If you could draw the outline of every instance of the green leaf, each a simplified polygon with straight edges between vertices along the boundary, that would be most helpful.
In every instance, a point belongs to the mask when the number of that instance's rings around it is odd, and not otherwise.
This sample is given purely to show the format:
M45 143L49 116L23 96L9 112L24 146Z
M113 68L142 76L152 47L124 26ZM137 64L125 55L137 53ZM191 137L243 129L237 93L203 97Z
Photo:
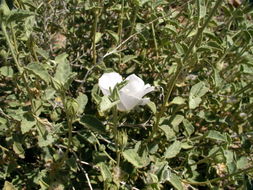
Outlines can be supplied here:
M44 91L43 98L45 100L49 100L53 98L54 98L54 96L56 92L53 88L48 88Z
M8 6L9 5L7 5L5 0L2 0L0 6L0 21L1 23L4 19L5 21L5 16L8 16L11 12Z
M7 181L5 181L4 185L3 190L16 190L16 189L13 184Z
M101 38L103 35L103 33L97 32L96 31L95 38L95 43L98 43L101 39Z
M206 15L206 6L203 1L199 0L198 1L198 6L199 10L198 11L199 17L200 19L205 17Z
M226 158L226 165L228 169L229 173L232 173L236 171L236 166L237 162L236 164L234 157L234 152L230 150L223 150L224 157Z
M189 149L193 148L193 145L192 145L187 142L183 142L182 144L181 142L181 148L184 149Z
M169 169L168 164L167 162L162 163L162 165L160 166L158 165L158 161L156 164L157 168L158 166L159 168L156 173L160 181L163 183L169 180L170 176L171 173Z
M122 64L124 64L138 57L135 55L125 55L122 59Z
M181 148L181 142L177 141L174 142L174 143L167 148L164 154L164 157L168 159L173 158L180 152Z
M124 158L134 166L138 168L142 168L148 165L149 163L149 162L148 158L144 158L139 156L139 155L136 151L135 149L127 149L129 150L125 150L122 154Z
M226 142L227 141L226 136L222 134L218 131L212 130L211 130L207 132L206 138L212 139L215 140L222 141Z
M170 103L170 104L174 104L181 105L185 103L185 99L181 97L175 97Z
M66 164L70 167L71 171L76 172L77 172L78 168L78 166L75 158L73 157L69 157L71 158L67 159Z
M202 100L200 97L196 97L194 98L189 98L189 108L192 109L196 109L194 108L198 107Z
M157 109L156 108L156 104L153 102L151 101L147 103L147 105L154 114L156 113Z
M36 121L32 115L28 114L24 114L24 115L21 122L21 130L22 134L26 134L25 133L30 131L32 128L32 127L36 125Z
M113 178L111 172L109 168L104 162L99 162L101 163L97 164L100 169L102 176L104 181L109 182L111 182Z
M158 177L156 177L158 176L152 173L147 173L146 182L148 184L157 184L159 181Z
M214 69L214 73L215 87L221 87L222 83L222 78L220 76L218 69Z
M168 24L166 24L165 28L174 34L177 34L177 28L175 26ZM176 42L175 46L178 52L179 49L179 51L180 55L183 51L182 47L177 43Z
M184 116L182 115L177 115L172 119L171 124L172 125L174 130L177 132L179 129L178 127L181 122L182 124L182 122L184 118Z
M207 43L210 48L215 50L222 51L223 53L223 49L222 45L221 45L218 43L214 41L210 41Z
M171 140L175 138L176 136L174 131L170 126L166 125L163 125L159 126L160 130L161 128L163 132L164 132L167 139L167 140Z
M239 161L238 159L236 164L238 169L244 169L248 167L249 165L248 158L246 156L241 156L243 157L240 157Z
M191 91L190 89L189 103L189 107L190 109L194 109L199 106L200 102L202 101L201 98L203 96L207 93L209 89L206 87L204 82L200 82L192 86Z
M17 9L18 10L13 10L11 11L7 20L7 22L21 21L22 20L28 17L33 16L36 14L33 12L31 12L27 10Z
M185 128L186 134L188 137L192 135L193 134L195 129L191 123L186 119L184 119L183 122L183 124Z
M16 141L14 141L13 145L13 149L16 154L21 158L25 158L24 154L25 152L22 146L22 144Z
M55 62L59 65L57 65L55 76L54 79L58 82L62 84L66 84L64 83L68 80L67 79L71 74L72 73L70 64L69 64L67 59L68 55L69 54L64 53L59 55L55 58Z
M79 109L79 106L77 100L72 98L68 98L66 102L66 110L71 116L75 116Z
M241 68L242 66L242 69L241 69L243 73L249 74L253 74L253 67L246 64L242 64Z
M73 73L70 65L67 59L68 55L69 54L64 53L56 57L55 61L58 63L56 70L55 76L52 81L53 83L54 88L58 90L64 90L68 89L70 85L74 79L76 75L76 73ZM61 88L64 87L64 89Z
M49 58L49 53L45 50L41 48L37 47L35 47L35 51L41 56L45 59L48 60Z
M38 138L38 143L39 147L46 147L52 145L55 140L51 134L47 134L46 137L44 134L43 136L39 135Z
M204 82L200 82L192 86L190 93L190 96L195 97L201 97L207 93L209 89L206 87Z
M100 103L102 98L99 96L98 91L99 93L99 88L98 84L95 84L93 87L91 92L92 98L95 102L97 104L99 104Z
M86 115L82 117L81 117L80 121L78 122L82 125L86 127L91 130L100 134L104 134L106 133L105 126L96 118L90 115Z
M78 107L78 113L81 114L83 113L85 108L88 101L88 97L84 94L80 92L79 91L79 95L76 99L76 101L78 104L79 109Z
M120 101L111 102L108 96L103 96L100 103L99 108L100 111L103 112L104 112L110 109L114 106L116 106L119 102Z
M106 30L109 34L109 35L113 37L116 42L118 43L119 39L118 34L115 32L110 30Z
M234 155L233 151L228 150L224 150L223 153L226 159L226 163L228 164L234 162Z
M172 186L178 190L184 190L182 183L180 180L181 180L180 177L173 173L171 173L169 179L168 180L171 184Z
M51 184L50 184L49 188L47 184L44 185L44 189L55 190L64 190L65 188L65 186L60 182L56 182L58 181L54 182ZM41 186L41 190L43 189L42 184Z
M4 133L4 132L7 127L7 120L1 117L0 118L0 134L3 133Z
M13 73L13 69L9 66L4 66L0 68L0 75L4 76L5 77L12 77L14 72Z
M27 70L31 73L33 74L40 79L44 81L45 81L48 85L51 80L51 77L47 71L41 64L37 63L31 63L26 66L26 70Z

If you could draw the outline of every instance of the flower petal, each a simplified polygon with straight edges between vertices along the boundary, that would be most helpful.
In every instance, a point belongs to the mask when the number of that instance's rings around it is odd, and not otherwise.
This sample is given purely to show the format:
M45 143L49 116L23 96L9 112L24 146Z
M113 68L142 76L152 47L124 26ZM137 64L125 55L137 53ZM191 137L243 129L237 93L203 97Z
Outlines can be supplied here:
M143 98L142 101L141 105L145 105L150 102L150 99L148 98Z
M143 89L140 89L137 93L136 91L135 96L141 98L147 94L148 93L152 91L154 91L155 88L150 86L150 84L146 84Z
M117 104L117 109L120 111L128 111L126 107L121 103L121 102Z
M120 92L120 103L118 105L118 109L121 111L128 111L132 109L136 106L142 104L143 100L142 102L142 99L135 97L125 93Z
M121 75L115 72L110 72L112 73L105 73L99 78L99 82L98 83L99 87L104 95L110 95L110 88L113 89L117 83L118 83L122 82L122 78Z
M136 85L140 86L144 86L144 81L140 78L134 74L132 74L125 79L131 81L129 82L134 82L132 81L136 82Z
M140 95L139 97L138 92L143 90L144 86L144 84L143 80L134 74L133 74L129 76L125 79L129 82L121 89L122 92L130 94L133 96L137 96L136 97L140 98Z

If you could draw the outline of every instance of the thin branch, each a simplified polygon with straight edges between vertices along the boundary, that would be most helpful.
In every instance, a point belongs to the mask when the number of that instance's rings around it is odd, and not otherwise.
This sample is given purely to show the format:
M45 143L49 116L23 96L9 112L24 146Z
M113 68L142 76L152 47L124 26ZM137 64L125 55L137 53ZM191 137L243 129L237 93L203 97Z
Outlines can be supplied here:
M82 162L78 157L74 151L73 153L76 158L76 162L78 163L79 168L84 174L88 184L90 190L93 190L90 180L88 174L81 165L80 163L82 163ZM86 162L85 163L86 165Z
M243 169L238 171L231 174L225 176L212 179L207 181L201 182L193 182L186 180L182 180L182 182L189 184L203 186L205 186L212 183L224 180L237 175L243 173L247 173L251 171L253 171L253 166L245 169Z

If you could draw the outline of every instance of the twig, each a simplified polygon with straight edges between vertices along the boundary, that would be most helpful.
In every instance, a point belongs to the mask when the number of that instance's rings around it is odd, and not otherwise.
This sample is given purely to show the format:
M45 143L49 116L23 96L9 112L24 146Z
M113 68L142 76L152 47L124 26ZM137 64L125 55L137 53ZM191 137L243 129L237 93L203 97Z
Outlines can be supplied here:
M224 180L237 175L242 173L251 172L249 171L253 170L253 166L245 169L243 169L241 170L225 176L212 179L207 181L201 182L193 182L186 180L182 180L182 182L189 184L203 186L216 182Z
M121 181L120 184L128 188L128 189L135 190L140 190L138 188L134 187L133 187L130 185L126 184L126 182Z
M176 10L169 13L164 15L165 16L159 17L151 21L144 26L140 31L135 33L131 35L126 39L123 41L116 47L111 51L106 53L103 57L103 59L108 56L117 52L117 50L121 48L121 46L122 46L135 36L143 32L143 30L149 26L150 25L157 21L157 20L162 19L168 17L168 15L169 15L175 12ZM186 2L185 4L184 2L184 5L188 3L190 2Z
M4 151L8 152L9 150L6 148L0 145L0 148Z
M146 24L140 31L133 34L128 37L112 50L113 51L108 52L101 57L100 60L96 61L96 64L93 64L93 65L86 73L83 80L76 80L74 81L82 84L85 83L86 80L88 76L94 68L98 65L103 62L104 58L108 57L108 56L113 54L117 52L120 52L124 50L125 49L121 47L134 37L138 35L139 34L141 34L144 30L146 28L150 25L154 23L156 21L160 19L166 18L169 15L175 12L176 11L173 11L169 13L164 15L163 17L159 17ZM185 3L186 4L189 2Z
M3 108L0 108L0 115L6 119L9 120L14 121L18 121L13 118L4 113L5 112L1 109Z
M142 128L147 129L146 127L148 126L152 126L153 125L148 125L148 123L152 117L152 115L147 119L148 120L143 123L139 124L134 124L124 123L124 122L119 125L119 127L138 127Z
M78 157L74 151L73 153L76 158L76 162L78 163L79 168L84 174L88 184L90 190L93 190L90 180L88 174L81 165L80 163L82 162ZM85 163L86 165L86 162Z
M166 110L167 104L168 99L169 101L170 96L178 78L182 71L184 65L184 68L190 64L186 63L192 51L202 34L204 30L210 21L219 6L222 2L223 1L217 0L216 4L214 6L211 11L211 12L205 22L201 28L199 28L197 33L194 37L189 47L182 60L183 61L179 61L178 64L175 74L172 76L171 80L167 82L166 90L167 89L168 89L165 94L165 98L163 104L162 104L160 112L157 113L156 118L156 122L152 130L152 132L147 141L148 142L153 139L155 135L158 130L158 125L159 127L160 120Z

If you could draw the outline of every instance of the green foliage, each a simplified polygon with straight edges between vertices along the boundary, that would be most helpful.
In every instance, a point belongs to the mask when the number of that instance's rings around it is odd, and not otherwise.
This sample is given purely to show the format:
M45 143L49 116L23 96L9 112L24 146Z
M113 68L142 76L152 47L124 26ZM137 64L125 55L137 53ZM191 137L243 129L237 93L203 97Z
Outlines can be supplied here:
M23 0L13 1L15 7L7 7L10 1L2 0L0 6L0 164L0 188L5 189L154 189L224 189L253 189L252 147L253 99L253 43L252 6L249 1L218 1L198 0L182 1L170 0L139 0L103 1L93 0L41 1ZM120 89L125 83L118 84L110 97L102 95L97 84L100 76L105 72L116 71L124 77L134 73L142 78L144 82L156 87L154 92L149 93L150 102L146 106L141 105L127 113L115 110L119 100Z
M106 133L105 127L97 118L90 115L85 115L81 117L79 122L84 126L95 132L101 133L103 133L101 134Z
M137 168L142 168L148 165L149 164L149 160L148 159L145 155L141 156L138 153L135 149L130 149L126 150L122 153L124 158L129 162L135 166Z
M201 102L201 97L205 95L208 91L208 88L206 87L204 82L200 82L198 83L193 86L192 87L190 91L189 100L189 107L190 109L194 109L199 106L199 105Z
M180 152L181 148L181 142L177 141L176 141L166 149L164 153L164 157L168 159L175 157L176 157L176 155Z
M51 78L49 74L45 68L41 65L38 63L32 63L28 64L26 68L29 73L30 71L32 75L33 73L37 78L38 76L38 80L42 80L46 82L48 84L50 82L50 78Z

